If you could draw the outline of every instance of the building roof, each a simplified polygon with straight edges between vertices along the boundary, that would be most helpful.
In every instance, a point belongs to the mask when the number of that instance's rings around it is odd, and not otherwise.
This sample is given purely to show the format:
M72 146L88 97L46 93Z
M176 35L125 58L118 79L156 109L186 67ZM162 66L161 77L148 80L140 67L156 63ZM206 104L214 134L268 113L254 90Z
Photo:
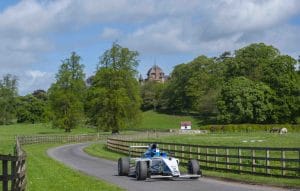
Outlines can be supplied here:
M150 68L147 73L147 75L150 75L152 73L156 73L158 70L159 73L163 73L162 69L158 66L156 64Z

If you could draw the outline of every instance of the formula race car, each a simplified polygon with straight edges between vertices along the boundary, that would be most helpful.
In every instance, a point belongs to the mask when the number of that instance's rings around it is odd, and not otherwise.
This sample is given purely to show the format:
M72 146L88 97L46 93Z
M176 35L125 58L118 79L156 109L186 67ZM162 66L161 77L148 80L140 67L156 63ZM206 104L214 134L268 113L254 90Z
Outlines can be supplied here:
M198 179L202 174L197 160L189 160L187 167L188 174L181 174L179 170L179 159L170 156L165 152L160 152L160 151L156 144L152 144L148 146L130 146L129 151L129 157L125 157L119 158L118 163L118 176L134 176L138 180L144 180L147 178L185 178ZM147 151L143 153L143 155L139 158L131 158L131 151L135 148L141 149L143 148L147 148Z

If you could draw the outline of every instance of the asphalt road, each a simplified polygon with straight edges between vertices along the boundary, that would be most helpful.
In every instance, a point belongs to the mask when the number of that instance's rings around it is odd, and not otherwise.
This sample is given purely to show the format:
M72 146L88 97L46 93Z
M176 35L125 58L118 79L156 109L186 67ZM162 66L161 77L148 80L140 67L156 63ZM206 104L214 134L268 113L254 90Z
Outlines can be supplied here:
M90 156L84 152L83 153L83 148L89 144L87 142L82 144L75 144L62 146L50 149L47 152L49 156L63 163L72 168L80 171L84 173L107 181L117 185L129 191L161 191L229 191L271 191L288 190L279 188L245 184L221 181L203 177L197 180L192 180L188 179L182 180L170 180L160 179L141 181L136 181L136 179L131 177L125 177L117 176L117 164L116 162L98 158Z

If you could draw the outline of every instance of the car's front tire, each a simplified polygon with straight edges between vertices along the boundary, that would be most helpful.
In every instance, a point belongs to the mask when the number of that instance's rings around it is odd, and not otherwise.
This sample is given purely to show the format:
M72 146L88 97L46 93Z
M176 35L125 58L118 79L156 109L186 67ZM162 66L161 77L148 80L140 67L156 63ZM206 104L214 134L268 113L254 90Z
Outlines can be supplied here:
M129 158L127 157L121 157L123 158L119 158L118 163L118 175L121 176L128 176L129 172L130 165L129 162Z
M148 174L148 170L147 163L144 161L138 161L136 165L136 179L139 180L145 180L147 178Z

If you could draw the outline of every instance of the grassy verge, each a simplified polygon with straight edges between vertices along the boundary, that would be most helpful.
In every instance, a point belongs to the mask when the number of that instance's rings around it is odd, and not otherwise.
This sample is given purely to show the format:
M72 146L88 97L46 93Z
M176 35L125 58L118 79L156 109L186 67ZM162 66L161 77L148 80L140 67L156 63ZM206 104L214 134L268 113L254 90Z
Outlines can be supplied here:
M114 185L100 180L83 174L79 172L75 171L52 159L47 156L46 151L49 148L56 145L29 145L24 147L28 155L27 166L28 183L27 190L30 191L37 191L41 190L54 191L68 191L72 190L83 191L94 191L98 190L117 191L121 191L122 189Z
M3 154L13 154L13 148L15 144L15 136L18 135L46 135L61 134L59 135L65 134L63 135L76 134L95 133L95 129L87 128L82 128L82 127L75 129L73 129L71 133L65 133L63 129L53 129L49 123L43 123L39 124L21 124L5 125L1 125L0 128L0 153Z
M213 171L203 170L203 172L204 176L208 176L215 177L223 179L235 181L239 181L254 184L259 184L276 186L287 187L295 187L300 188L300 184L299 179L276 178L274 177L256 176L245 174L240 174L228 173L217 171ZM95 143L84 149L84 151L91 155L98 157L116 161L118 158L124 156L124 155L114 152L110 151L106 149L104 143Z

